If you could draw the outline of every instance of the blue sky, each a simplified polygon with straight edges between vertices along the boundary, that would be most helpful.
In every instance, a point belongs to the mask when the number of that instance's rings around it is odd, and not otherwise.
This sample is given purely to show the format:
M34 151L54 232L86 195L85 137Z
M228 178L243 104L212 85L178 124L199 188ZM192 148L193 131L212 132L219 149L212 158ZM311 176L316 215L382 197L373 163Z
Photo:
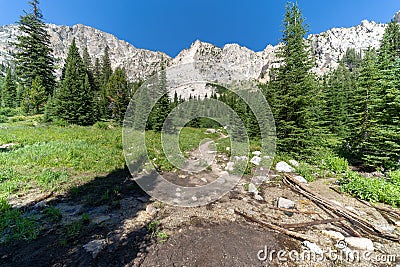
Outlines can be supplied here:
M127 41L140 48L162 51L174 57L182 49L189 47L191 43L197 39L215 44L221 47L227 43L238 43L256 51L263 50L267 44L275 44L279 42L282 28L281 23L285 9L285 0L231 0L227 1L217 0L109 0L40 0L41 8L47 22L62 25L85 24L113 34L119 38ZM379 22L388 22L400 8L400 0L340 0L328 1L320 0L298 0L299 5L308 24L310 33L318 33L334 27L347 27L357 25L364 19L373 20ZM0 0L0 25L15 23L24 9L28 10L27 0Z

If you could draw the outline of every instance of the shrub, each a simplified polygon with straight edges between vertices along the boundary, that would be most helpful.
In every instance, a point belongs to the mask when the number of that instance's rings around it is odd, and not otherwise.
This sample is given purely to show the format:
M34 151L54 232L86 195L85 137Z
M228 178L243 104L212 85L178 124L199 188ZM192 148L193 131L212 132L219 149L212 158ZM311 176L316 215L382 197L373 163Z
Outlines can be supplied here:
M392 171L388 173L388 181L400 187L400 170L396 170L398 171Z
M4 115L0 115L0 123L7 123L8 121L8 117Z
M341 190L354 196L364 200L375 202L380 202L384 203L389 204L395 207L400 207L400 187L384 179L374 178L366 178L357 173L352 171L348 171L344 177L338 181L341 186Z
M104 122L98 121L100 122L96 122L93 126L98 129L104 129L102 130L108 129L108 124L105 122Z
M323 161L323 167L335 173L343 173L347 171L348 169L348 162L346 159L339 157L330 155L330 156L325 157Z
M306 163L300 163L298 167L296 167L296 172L303 177L309 182L311 182L315 180L315 175L316 175L312 166Z

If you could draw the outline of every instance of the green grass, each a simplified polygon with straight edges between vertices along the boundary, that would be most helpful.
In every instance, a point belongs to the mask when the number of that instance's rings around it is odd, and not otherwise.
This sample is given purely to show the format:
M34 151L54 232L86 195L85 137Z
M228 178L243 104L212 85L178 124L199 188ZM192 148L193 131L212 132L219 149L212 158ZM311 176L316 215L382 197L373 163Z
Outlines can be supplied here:
M41 124L34 126L25 121L21 123L6 123L0 130L0 144L14 143L18 145L12 150L0 153L0 197L7 197L13 193L24 192L33 188L38 188L42 191L66 189L70 187L75 181L79 183L101 174L108 173L119 168L123 168L125 164L122 149L121 127L106 130L93 127L86 127L72 126L68 127L48 126Z
M20 210L12 208L5 199L1 199L0 202L0 243L7 243L13 240L20 239L28 240L32 240L36 238L39 234L40 228L38 224L33 216L27 216L23 214Z

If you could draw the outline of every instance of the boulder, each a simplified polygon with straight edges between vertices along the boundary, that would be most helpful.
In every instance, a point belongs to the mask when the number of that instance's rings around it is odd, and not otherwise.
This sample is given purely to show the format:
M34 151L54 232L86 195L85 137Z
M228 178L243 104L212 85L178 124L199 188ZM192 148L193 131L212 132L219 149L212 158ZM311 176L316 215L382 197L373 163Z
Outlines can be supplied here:
M290 165L292 165L294 167L299 167L300 166L299 162L296 162L298 161L291 159L293 160L289 160Z
M259 151L255 151L251 153L256 156L260 156L262 153Z
M283 161L282 161L278 163L277 162L275 170L278 172L282 172L286 173L295 172L295 169L291 166L285 162Z
M264 200L263 197L257 194L255 194L254 197L255 200L262 201Z
M278 208L291 209L295 207L295 203L291 200L284 198L280 197L278 200L277 204Z
M258 192L259 192L257 188L253 183L249 183L249 187L248 192L256 194L258 194Z
M251 163L258 166L259 165L260 165L262 158L257 156L254 156L250 161Z
M374 251L374 247L373 243L370 239L366 238L358 237L347 237L344 239L348 247L358 250L367 251Z
M232 172L234 169L234 163L232 162L228 162L225 168L226 171Z
M304 177L300 176L295 176L294 179L295 179L300 183L302 183L307 184L308 182Z

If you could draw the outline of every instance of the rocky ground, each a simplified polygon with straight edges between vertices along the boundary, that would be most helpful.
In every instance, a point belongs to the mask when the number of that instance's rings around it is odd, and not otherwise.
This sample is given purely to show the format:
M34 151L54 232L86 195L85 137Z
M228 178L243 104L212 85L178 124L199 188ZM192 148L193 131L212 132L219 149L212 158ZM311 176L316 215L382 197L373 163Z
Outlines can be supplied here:
M279 173L270 172L265 182L259 187L247 186L250 181L245 176L236 187L217 201L201 207L183 208L164 204L150 197L139 188L127 170L119 170L104 177L100 177L76 190L66 195L60 196L31 194L10 202L37 215L39 220L45 216L43 211L50 205L60 210L62 217L60 221L44 224L42 234L34 241L20 241L0 247L0 266L338 266L400 266L400 243L362 234L362 238L358 237L353 238L354 233L346 227L348 222L335 222L301 226L295 224L331 219L328 211L322 209L309 199L291 190L283 184ZM399 222L390 224L377 210L355 199L332 190L335 186L335 178L318 180L305 186L322 195L326 198L393 234L400 235ZM212 168L195 175L181 172L167 174L168 179L178 184L196 186L214 179L229 166L225 155L221 154L216 157L219 163L213 163ZM265 222L309 237L310 240L301 240L267 227L259 222ZM320 253L330 250L349 256L348 260L326 253L323 259ZM370 251L369 260L357 260L357 252ZM242 216L242 213L254 218L256 222ZM198 152L194 151L191 156L195 159ZM379 262L373 262L378 257L382 258ZM390 255L396 256L382 261ZM301 259L302 253L306 259ZM295 260L297 254L300 258Z

